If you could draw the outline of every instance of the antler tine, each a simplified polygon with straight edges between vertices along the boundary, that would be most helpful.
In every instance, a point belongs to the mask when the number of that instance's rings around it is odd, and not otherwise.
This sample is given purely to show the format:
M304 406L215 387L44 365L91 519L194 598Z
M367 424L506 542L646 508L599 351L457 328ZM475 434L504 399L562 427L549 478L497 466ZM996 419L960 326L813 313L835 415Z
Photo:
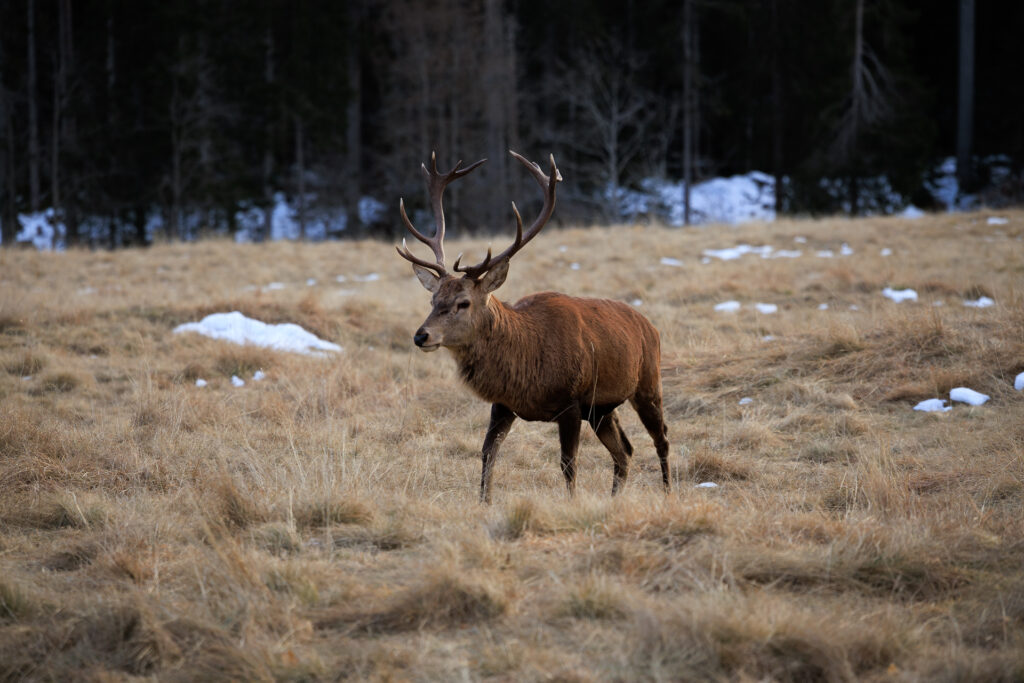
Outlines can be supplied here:
M435 256L436 264L432 264L416 257L412 254L404 239L402 249L395 248L401 256L414 263L434 270L441 277L447 274L443 244L445 232L445 221L442 200L444 189L450 182L464 176L486 161L484 158L464 169L460 169L462 161L458 161L449 173L442 174L437 171L436 152L431 153L431 169L428 170L425 164L421 164L421 168L427 179L428 190L435 219L435 232L433 238L427 238L415 228L407 216L404 206L404 200L400 200L400 213L406 227L414 237L430 247Z
M549 175L545 174L537 164L528 160L514 151L510 150L510 154L523 164L536 179L544 194L544 202L539 215L524 235L521 215L513 201L512 206L517 221L517 233L513 244L496 257L492 257L490 249L484 260L474 266L459 267L457 262L454 270L465 273L470 278L478 278L496 263L504 259L510 258L521 249L539 233L552 215L555 203L555 190L557 182L561 181L562 177L555 163L553 154L549 156L551 170Z

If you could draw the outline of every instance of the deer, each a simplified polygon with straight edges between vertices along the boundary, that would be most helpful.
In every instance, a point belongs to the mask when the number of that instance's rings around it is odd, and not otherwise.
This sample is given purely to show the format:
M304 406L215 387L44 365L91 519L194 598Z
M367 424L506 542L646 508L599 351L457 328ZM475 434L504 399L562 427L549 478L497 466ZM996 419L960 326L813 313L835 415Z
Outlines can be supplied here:
M665 491L670 491L669 445L662 407L659 333L651 322L627 304L609 299L581 298L548 291L531 294L508 306L492 294L505 282L511 258L540 233L554 211L556 184L563 179L551 154L549 174L511 149L509 153L529 171L542 189L543 203L539 214L527 231L514 201L511 206L517 225L513 244L494 257L491 247L478 265L461 265L462 253L448 272L444 254L445 219L442 200L445 187L485 163L485 158L462 169L461 159L448 173L438 173L436 153L431 154L431 169L421 164L435 221L434 237L428 238L411 223L402 198L398 206L405 229L434 252L434 263L413 254L404 238L398 254L411 263L417 280L432 294L430 313L412 337L416 347L427 353L445 347L455 359L462 380L479 398L491 404L490 419L482 447L481 502L487 504L492 500L492 477L499 449L516 419L557 423L561 453L561 469L570 497L575 494L577 450L584 419L613 458L612 496L616 495L627 480L633 449L614 410L628 400L655 444Z

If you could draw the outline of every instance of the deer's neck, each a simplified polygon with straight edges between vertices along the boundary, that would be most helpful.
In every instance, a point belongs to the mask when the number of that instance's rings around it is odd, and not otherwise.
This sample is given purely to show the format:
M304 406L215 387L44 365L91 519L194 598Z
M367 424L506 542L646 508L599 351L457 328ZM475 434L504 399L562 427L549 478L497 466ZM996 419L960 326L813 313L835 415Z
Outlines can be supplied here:
M530 319L492 296L488 301L487 319L472 344L451 349L463 379L481 398L492 403L509 403L511 396L523 396L531 381L524 371L536 366L531 356L536 350L537 331L532 329Z

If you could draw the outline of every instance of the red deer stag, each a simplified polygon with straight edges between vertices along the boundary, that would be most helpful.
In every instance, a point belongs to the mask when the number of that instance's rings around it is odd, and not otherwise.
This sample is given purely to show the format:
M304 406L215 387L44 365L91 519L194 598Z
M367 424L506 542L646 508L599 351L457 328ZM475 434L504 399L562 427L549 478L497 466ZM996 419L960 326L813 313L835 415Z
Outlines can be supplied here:
M400 200L400 214L409 233L432 249L437 263L415 257L404 241L399 254L412 263L417 278L432 295L432 311L414 335L414 343L426 353L445 346L454 356L464 381L480 398L492 404L490 422L482 448L481 501L490 502L493 469L500 445L517 417L530 421L556 422L559 428L561 467L570 494L574 493L577 451L582 419L587 420L614 460L613 496L627 479L632 448L613 411L626 400L631 403L654 442L660 462L664 488L670 489L667 431L662 412L659 333L648 320L628 306L617 301L574 297L552 292L535 293L509 306L491 295L506 279L510 258L538 234L553 213L556 183L562 179L551 155L550 176L518 153L510 153L531 172L543 191L544 200L539 216L526 232L513 201L518 233L512 245L496 257L489 252L480 264L460 267L461 255L455 261L452 274L447 271L443 246L445 230L442 196L447 184L470 173L485 159L460 170L461 161L447 174L438 173L434 154L430 171L423 165L437 229L429 240L412 225Z

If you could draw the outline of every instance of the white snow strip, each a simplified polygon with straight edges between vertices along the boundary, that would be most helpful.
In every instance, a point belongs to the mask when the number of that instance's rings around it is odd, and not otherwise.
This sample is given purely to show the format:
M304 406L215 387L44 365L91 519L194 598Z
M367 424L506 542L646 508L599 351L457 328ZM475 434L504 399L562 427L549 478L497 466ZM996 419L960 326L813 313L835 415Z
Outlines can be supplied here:
M763 342L770 342L775 340L777 338L773 335L766 335L761 338L762 343Z
M348 280L347 276L343 275L337 275L335 279L337 282L342 283L346 282Z
M264 287L265 292L266 291L279 290L284 289L286 285L280 282L272 282Z
M994 305L994 300L986 296L982 296L975 300L964 300L963 305L967 307L982 308L989 307Z
M663 265L675 267L680 267L684 265L682 261L678 259L670 257L662 257L659 262Z
M802 256L802 251L798 250L777 250L772 253L768 258L776 259L779 258L798 258Z
M316 354L326 351L342 351L340 346L320 339L298 325L291 323L272 325L245 316L239 311L228 313L216 313L206 316L202 321L180 325L173 330L174 333L194 332L217 339L221 339L240 344L251 344L284 351L312 354Z
M231 380L232 385L236 387L241 387L245 385L245 381L240 378L236 375L232 375Z
M917 301L918 296L915 290L911 289L896 290L887 287L883 289L882 294L893 301L898 303L904 301Z
M903 218L910 219L917 219L922 217L926 214L919 208L911 204L906 207L901 214Z
M1015 379L1014 386L1015 390L1020 391L1024 391L1024 372L1022 372L1017 375Z
M973 406L980 406L989 400L989 396L965 387L958 387L950 390L950 399L953 401L963 402Z
M695 488L717 488L719 485L713 482L703 482L696 485Z
M265 373L261 370L257 370L254 374L252 378L253 381L260 381L264 379L265 377Z
M635 307L639 307L642 306L643 302L641 299L637 298L631 301L630 304Z
M842 243L840 250L840 256L848 256L854 254L854 250L846 243Z
M352 279L358 282L372 282L380 280L380 275L374 272L364 275L357 275L352 277Z
M794 237L794 242L798 243L803 244L807 243L807 238L803 236L798 236Z
M777 312L778 308L776 304L766 303L755 303L755 307L757 311L763 314L773 314Z
M199 378L197 380L196 378L195 386L201 388L207 386L207 382L205 379Z
M732 248L718 249L706 249L701 253L707 257L717 258L721 260L735 260L747 254L755 254L767 258L772 252L774 248L769 245L765 245L756 247L746 244L742 244Z
M833 258L834 254L832 250L819 250L816 255L819 258Z
M915 406L913 410L927 412L947 412L953 409L951 406L946 406L947 400L937 398L933 398L922 401Z
M822 303L818 305L818 310L828 310L829 308L829 304L827 303Z
M717 312L733 313L739 310L741 306L740 302L732 300L720 303L714 306L714 310Z
M753 399L750 397L744 397L739 400L738 404L742 406L743 405L748 405L752 403L753 403Z
M1003 217L994 216L990 216L987 220L987 225L1004 225L1009 222L1007 218Z

